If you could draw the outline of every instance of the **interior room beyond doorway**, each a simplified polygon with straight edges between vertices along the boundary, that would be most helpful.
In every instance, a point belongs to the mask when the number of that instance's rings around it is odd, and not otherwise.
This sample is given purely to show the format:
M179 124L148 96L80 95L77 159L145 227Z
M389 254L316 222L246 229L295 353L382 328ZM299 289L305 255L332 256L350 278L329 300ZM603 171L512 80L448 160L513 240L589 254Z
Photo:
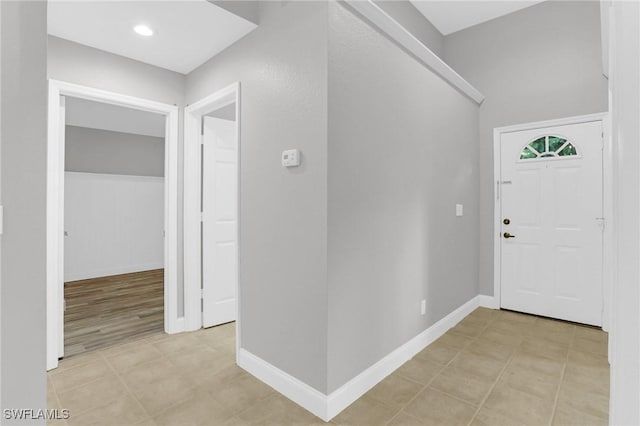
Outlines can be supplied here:
M65 97L64 234L64 358L118 344L125 343L164 331L164 266L165 115L71 97Z

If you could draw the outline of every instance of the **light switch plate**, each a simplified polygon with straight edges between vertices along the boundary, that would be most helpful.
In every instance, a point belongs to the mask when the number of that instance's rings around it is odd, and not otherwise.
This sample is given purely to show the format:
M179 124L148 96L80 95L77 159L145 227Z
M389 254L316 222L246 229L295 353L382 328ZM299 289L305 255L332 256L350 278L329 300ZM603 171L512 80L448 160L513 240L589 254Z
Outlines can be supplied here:
M459 217L463 216L463 205L461 204L456 204L456 216Z
M299 149L292 149L290 150L286 150L282 152L282 167L296 167L300 165L300 157L301 157Z

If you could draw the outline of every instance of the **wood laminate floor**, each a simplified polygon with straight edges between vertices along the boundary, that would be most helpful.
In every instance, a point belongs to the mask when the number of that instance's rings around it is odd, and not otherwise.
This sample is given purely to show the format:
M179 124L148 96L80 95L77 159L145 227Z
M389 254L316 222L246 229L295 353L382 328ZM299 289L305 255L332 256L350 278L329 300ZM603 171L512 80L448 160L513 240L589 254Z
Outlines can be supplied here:
M164 269L155 270L69 282L65 284L66 311L64 317L64 334L65 358L82 353L104 348L163 332L164 328Z

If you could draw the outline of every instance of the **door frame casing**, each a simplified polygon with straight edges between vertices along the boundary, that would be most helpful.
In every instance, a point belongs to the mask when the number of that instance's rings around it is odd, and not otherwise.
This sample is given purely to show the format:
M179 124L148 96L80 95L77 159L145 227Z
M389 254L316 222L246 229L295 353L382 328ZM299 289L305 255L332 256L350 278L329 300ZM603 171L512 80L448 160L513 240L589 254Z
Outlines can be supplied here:
M501 189L501 138L503 134L508 133L550 127L601 121L603 132L603 212L604 218L603 249L602 326L603 330L608 331L610 323L611 284L613 279L613 225L612 221L613 213L612 156L610 138L609 114L605 112L586 115L506 126L495 128L493 133L494 189L493 197L494 203L494 219L493 224L494 246L494 307L498 309L501 307L501 249L502 237L500 232L501 228L501 207L502 201L500 197Z
M235 103L235 118L237 150L237 206L238 218L236 230L237 245L236 296L236 358L240 344L241 329L240 314L241 307L240 294L240 260L239 256L241 228L240 213L240 193L241 184L240 177L241 165L240 161L241 147L241 86L239 80L186 107L184 113L184 213L184 310L185 330L192 331L201 328L203 324L201 299L202 301L202 260L201 256L202 248L201 221L202 162L201 147L202 136L201 131L202 117L222 107Z
M46 253L47 262L46 299L47 370L58 367L58 357L63 353L64 313L60 301L64 294L64 163L65 152L64 126L61 122L63 111L61 104L62 97L71 97L160 114L166 116L165 133L164 237L164 327L166 333L175 333L183 331L183 321L178 316L178 240L177 236L178 224L178 152L179 130L179 107L172 105L57 80L49 79L48 108L47 192Z

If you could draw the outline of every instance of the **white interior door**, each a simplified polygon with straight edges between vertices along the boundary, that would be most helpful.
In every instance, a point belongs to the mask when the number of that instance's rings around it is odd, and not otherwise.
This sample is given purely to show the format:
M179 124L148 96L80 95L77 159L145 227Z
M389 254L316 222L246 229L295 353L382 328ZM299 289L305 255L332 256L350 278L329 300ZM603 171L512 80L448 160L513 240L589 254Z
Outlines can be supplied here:
M601 120L585 123L506 133L502 134L501 142L501 307L508 309L599 326L602 322L603 297L602 292L603 202L602 158L603 142Z
M235 121L211 117L203 117L203 159L202 206L203 210L202 237L203 322L203 326L208 327L236 320L237 290L237 227L238 217L237 206L238 202L237 167L237 138Z

